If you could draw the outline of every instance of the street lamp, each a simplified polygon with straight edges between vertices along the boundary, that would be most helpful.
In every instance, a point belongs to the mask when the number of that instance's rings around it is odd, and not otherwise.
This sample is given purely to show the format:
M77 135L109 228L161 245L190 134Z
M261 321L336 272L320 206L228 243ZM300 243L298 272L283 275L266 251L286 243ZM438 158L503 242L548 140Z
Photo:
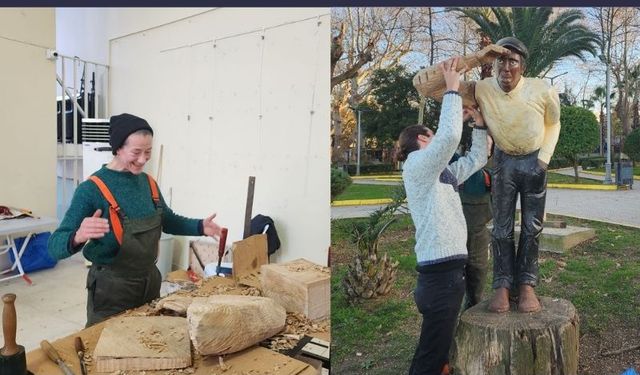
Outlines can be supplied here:
M360 173L361 151L361 114L362 112L359 108L357 111L358 115L357 124L357 154L356 175L360 177Z
M361 155L361 116L362 112L369 112L370 110L355 108L357 107L350 107L352 110L357 111L357 149L356 156L357 154L356 175L358 176L360 175Z
M599 55L600 60L605 63L606 69L606 105L607 115L606 119L607 131L607 160L605 164L605 171L604 184L612 184L611 173L611 118L610 111L611 113L610 98L610 79L609 62L607 58L603 55Z
M568 73L569 72L565 72L563 73L562 73L552 77L546 77L544 78L550 79L551 83L551 84L553 87L554 79L564 75Z

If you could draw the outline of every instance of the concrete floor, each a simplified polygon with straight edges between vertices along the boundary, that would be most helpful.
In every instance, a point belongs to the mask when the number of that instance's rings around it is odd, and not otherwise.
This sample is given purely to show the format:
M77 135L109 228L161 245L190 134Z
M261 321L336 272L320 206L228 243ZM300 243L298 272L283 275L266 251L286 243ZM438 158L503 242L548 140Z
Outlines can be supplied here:
M86 276L88 271L83 258L79 253L58 263L54 268L36 271L27 274L34 284L30 285L20 277L0 282L0 294L13 293L17 296L15 301L17 318L17 326L16 341L28 351L38 348L40 342L44 339L51 341L71 334L84 328L86 321ZM4 345L4 338L0 335L1 339L0 343Z

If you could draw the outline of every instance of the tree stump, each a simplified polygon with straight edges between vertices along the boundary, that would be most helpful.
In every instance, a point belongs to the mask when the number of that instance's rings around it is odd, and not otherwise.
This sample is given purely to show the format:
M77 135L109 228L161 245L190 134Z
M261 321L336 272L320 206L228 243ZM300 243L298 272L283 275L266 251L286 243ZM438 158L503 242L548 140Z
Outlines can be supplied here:
M451 366L455 375L576 375L578 366L578 347L579 319L575 308L569 301L557 298L539 297L542 305L542 310L536 313L518 313L513 303L509 312L501 314L489 312L487 308L488 300L484 301L464 312L459 321L452 347Z

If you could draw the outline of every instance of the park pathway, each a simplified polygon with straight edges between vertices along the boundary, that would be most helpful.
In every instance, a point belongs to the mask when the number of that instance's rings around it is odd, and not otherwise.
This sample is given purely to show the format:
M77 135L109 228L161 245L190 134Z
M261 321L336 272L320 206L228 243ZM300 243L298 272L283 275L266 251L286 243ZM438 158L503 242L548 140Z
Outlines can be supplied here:
M608 191L592 190L554 189L548 189L547 194L546 212L550 213L576 217L636 227L640 228L640 182L636 189ZM365 217L379 207L375 206L358 206L332 207L331 214L333 219L342 218Z

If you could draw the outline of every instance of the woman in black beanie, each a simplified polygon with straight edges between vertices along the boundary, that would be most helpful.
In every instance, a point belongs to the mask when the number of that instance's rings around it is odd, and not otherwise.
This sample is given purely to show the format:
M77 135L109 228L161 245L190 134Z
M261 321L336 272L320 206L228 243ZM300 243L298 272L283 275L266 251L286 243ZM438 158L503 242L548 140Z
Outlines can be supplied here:
M110 118L110 143L114 158L77 187L70 206L60 226L51 236L48 243L49 253L57 259L66 258L82 250L85 258L92 262L87 278L88 299L87 304L87 327L123 311L140 306L159 297L161 274L155 265L161 232L180 235L219 237L221 227L214 222L215 214L203 219L186 218L175 213L166 205L154 179L142 171L150 158L152 149L153 131L146 120L130 114L124 113Z

